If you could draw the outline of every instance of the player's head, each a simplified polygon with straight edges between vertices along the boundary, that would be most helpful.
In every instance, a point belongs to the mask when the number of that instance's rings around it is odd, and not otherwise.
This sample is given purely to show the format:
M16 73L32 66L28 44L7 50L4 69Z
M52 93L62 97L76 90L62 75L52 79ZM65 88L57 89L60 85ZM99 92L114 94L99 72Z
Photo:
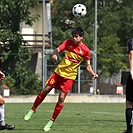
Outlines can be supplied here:
M84 33L84 32L81 27L77 27L79 28L75 28L72 32L73 33L71 33L73 38L73 42L77 45L80 45L82 42L83 37Z
M128 54L132 49L133 51L133 38L130 38L127 42L128 50Z
M133 38L132 38L127 41L127 45L133 45Z
M71 33L73 35L71 36L78 35L81 37L85 36L84 35L84 32L82 28L80 27L75 28Z

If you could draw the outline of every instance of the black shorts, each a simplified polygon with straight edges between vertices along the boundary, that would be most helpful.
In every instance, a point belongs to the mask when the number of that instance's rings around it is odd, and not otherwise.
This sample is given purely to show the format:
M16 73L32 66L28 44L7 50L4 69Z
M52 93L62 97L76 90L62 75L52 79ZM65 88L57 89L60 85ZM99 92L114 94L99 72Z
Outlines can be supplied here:
M127 79L126 90L126 100L132 102L133 102L133 81L131 77L131 75L129 75Z

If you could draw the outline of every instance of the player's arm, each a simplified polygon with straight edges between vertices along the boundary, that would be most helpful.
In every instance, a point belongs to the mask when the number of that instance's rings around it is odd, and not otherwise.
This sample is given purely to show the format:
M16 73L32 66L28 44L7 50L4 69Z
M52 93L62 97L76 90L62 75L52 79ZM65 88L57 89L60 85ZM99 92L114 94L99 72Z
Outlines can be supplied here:
M59 48L56 48L54 51L52 58L55 64L58 63L58 56L57 56L60 51Z
M129 59L130 69L130 73L133 81L133 51L132 49L129 53Z
M5 74L1 71L0 72L0 80L3 80L5 78Z
M55 64L58 63L58 56L57 56L59 52L60 52L64 51L68 40L65 40L64 42L57 47L54 51L52 58Z
M87 71L91 74L94 79L97 78L98 78L98 76L93 70L90 64L90 60L86 61L86 67Z

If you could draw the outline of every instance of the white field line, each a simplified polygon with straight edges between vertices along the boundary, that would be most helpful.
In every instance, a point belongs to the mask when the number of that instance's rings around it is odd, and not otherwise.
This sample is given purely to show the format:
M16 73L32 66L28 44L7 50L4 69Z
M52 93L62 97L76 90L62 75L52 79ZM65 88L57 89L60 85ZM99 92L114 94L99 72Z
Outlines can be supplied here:
M94 111L96 112L92 111L89 113L95 114L93 113L97 114L101 114L112 115L112 114L115 115L125 115L123 113L111 112L98 112Z

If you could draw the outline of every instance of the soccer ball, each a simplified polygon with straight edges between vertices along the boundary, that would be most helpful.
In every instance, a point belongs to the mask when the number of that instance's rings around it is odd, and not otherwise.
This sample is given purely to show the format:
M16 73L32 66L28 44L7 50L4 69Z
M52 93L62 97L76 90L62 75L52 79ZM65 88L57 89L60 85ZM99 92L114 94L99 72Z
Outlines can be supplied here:
M86 7L82 4L77 4L72 8L72 12L75 17L79 18L85 16L87 12Z

